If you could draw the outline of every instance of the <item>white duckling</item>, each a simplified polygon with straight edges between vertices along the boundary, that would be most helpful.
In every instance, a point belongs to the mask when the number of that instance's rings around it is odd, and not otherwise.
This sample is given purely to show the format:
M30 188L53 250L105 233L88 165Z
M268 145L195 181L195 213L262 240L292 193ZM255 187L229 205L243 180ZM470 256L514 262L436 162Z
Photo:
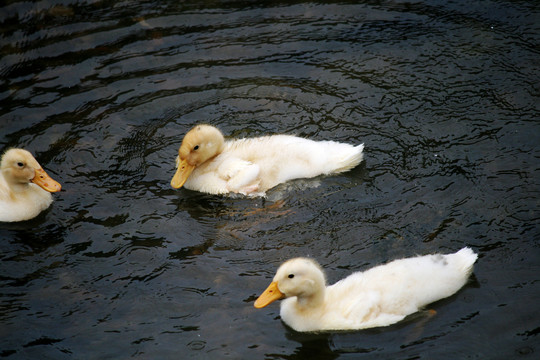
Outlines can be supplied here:
M362 160L363 144L356 146L330 141L315 141L288 135L277 135L254 138L225 141L221 132L215 127L208 125L197 125L186 134L178 151L177 170L171 182L172 188L179 188L183 186L188 189L214 194L238 193L253 196L264 196L266 191L279 184L296 178L309 178L317 176L344 172L358 165Z
M53 200L50 192L57 192L61 190L61 185L50 177L42 168L30 152L22 149L9 149L2 157L0 165L0 222L11 222L27 220L35 217L42 211L49 207Z
M447 255L437 254L396 260L384 265L375 267L363 272L357 272L330 286L326 286L326 280L322 269L315 261L307 258L296 258L283 263L279 268L272 282L255 302L254 306L259 309L279 299L286 298L281 302L280 315L282 320L296 331L354 330L391 325L399 321L426 305L454 294L465 284L471 272L478 255L469 248L464 248L456 253Z

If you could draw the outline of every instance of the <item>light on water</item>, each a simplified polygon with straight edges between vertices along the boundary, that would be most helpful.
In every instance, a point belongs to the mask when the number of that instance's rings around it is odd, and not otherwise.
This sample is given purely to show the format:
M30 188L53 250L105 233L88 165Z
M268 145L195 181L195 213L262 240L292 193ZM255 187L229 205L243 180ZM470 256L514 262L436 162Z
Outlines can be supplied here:
M30 150L49 175L63 185L50 208L31 221L0 224L1 267L0 356L13 359L192 358L210 359L467 358L534 358L538 351L540 280L539 224L540 172L539 6L535 1L423 2L260 3L254 2L90 2L12 1L0 6L0 152L14 146ZM453 253L467 245L480 255L470 282L456 294L392 326L359 331L312 334L294 332L280 321L277 302L259 311L252 305L284 260L299 256L313 257L324 267L330 284L350 274L394 259L438 252ZM365 144L364 161L358 168L339 175L290 182L270 190L267 198L223 197L170 188L177 152L183 135L196 123L210 123L235 138L284 133L315 139Z

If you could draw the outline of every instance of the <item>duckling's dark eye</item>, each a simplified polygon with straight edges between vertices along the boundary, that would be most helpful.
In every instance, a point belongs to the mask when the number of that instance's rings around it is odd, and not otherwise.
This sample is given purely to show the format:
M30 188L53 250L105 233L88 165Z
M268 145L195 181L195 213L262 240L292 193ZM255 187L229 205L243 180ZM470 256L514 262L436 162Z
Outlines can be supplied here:
M19 163L18 161L17 166L22 167L24 166L24 163L20 162Z
M199 145L197 145L192 149L195 151L199 149Z
M294 274L289 274L288 277L289 278L291 279L294 278Z

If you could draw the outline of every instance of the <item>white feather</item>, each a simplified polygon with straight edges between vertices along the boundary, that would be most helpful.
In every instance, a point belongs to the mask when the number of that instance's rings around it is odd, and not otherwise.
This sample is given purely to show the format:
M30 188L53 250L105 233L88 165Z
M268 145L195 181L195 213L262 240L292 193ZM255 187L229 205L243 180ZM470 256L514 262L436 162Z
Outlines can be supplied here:
M357 272L331 286L326 286L322 270L313 260L302 258L290 259L279 268L274 279L280 292L287 297L281 304L280 314L283 321L297 331L346 330L362 329L389 325L397 322L427 305L457 292L467 281L477 256L470 248L464 248L456 253L447 255L436 254L396 260L384 265L378 266L363 272ZM306 282L305 279L315 280L315 282Z

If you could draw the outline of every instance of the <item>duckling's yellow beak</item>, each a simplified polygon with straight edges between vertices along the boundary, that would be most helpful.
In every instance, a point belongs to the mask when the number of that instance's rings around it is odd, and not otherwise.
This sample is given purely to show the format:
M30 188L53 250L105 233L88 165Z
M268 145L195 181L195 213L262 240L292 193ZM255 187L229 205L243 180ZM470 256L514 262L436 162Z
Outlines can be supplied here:
M49 192L57 192L61 190L61 185L50 177L42 168L35 170L35 175L34 177L31 181L45 190Z
M279 291L278 283L274 281L267 288L257 299L254 304L255 308L262 308L268 305L277 300L281 299L285 297L285 295Z
M183 186L192 172L194 170L195 166L191 165L186 161L188 160L181 160L177 159L177 170L171 181L171 186L176 189L177 189Z

